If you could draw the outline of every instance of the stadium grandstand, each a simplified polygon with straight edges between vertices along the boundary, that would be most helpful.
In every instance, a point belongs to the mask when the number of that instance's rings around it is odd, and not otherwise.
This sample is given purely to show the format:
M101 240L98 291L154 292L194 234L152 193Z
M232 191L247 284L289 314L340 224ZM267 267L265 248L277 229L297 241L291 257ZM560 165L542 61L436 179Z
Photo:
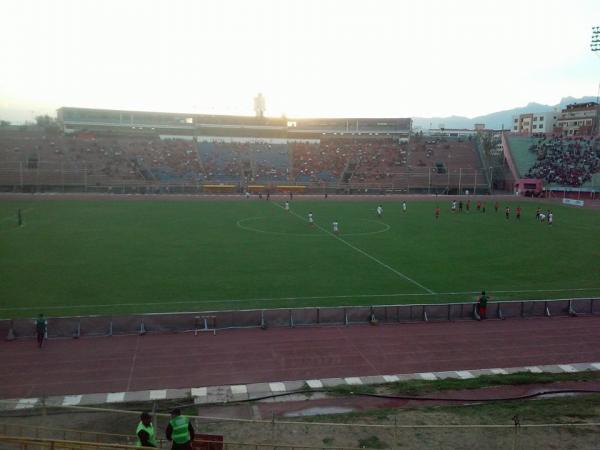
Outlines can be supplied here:
M503 139L504 153L506 160L515 180L524 179L537 179L542 181L544 187L548 192L557 191L564 194L576 192L577 196L594 196L600 189L600 138L593 136L570 136L566 137L559 134L535 134L528 136L512 134L506 134Z
M324 118L298 119L110 110L62 107L56 113L61 133L48 133L41 129L0 130L0 165L2 190L33 192L48 191L71 192L178 192L183 193L260 191L333 192L461 192L465 190L490 192L489 172L483 168L472 136L455 138L442 136L425 140L422 135L412 134L412 120L408 118Z

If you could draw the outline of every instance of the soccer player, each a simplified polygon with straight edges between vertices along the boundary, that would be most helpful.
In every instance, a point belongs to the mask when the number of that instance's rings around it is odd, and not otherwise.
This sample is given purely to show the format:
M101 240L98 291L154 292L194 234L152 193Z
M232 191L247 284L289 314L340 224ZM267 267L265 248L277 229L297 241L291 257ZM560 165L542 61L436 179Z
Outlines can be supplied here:
M506 220L509 220L510 216L510 207L508 206L506 206L505 211L505 216Z
M22 213L20 207L17 212L17 218L19 228L21 225L22 227Z
M438 219L440 214L440 210L439 206L436 206L435 210L434 213L435 211L435 216L436 220Z
M466 212L469 213L470 209L470 204L471 202L469 198L466 202Z
M333 233L335 234L339 234L339 225L337 221L335 221L332 223Z
M536 217L535 215L536 220L540 220L541 208L539 207L537 207L536 212Z
M522 207L518 206L515 211L516 213L516 219L519 220L520 220L521 216L521 208Z
M310 212L308 214L308 221L310 226L314 226L314 223L313 214L314 213Z
M289 202L287 201L285 201L284 209L289 212L290 210Z
M458 203L454 200L453 199L451 208L452 212L455 212L456 210L456 203Z
M463 200L459 201L459 213L462 213L463 209L463 203L462 201Z
M494 205L495 212L497 213L499 208L499 204L497 200Z
M403 201L402 204L402 208L404 213L408 212L407 211L407 206L405 201Z
M544 213L540 212L539 217L540 222L544 223L546 219L546 215Z
M553 224L553 215L552 211L549 211L548 216L548 224L551 225Z
M483 202L482 205L482 213L485 213L486 211L486 202Z
M481 201L478 201L477 204L476 209L477 207L477 211L480 211L481 209Z
M378 205L376 210L377 212L378 217L381 218L383 213L383 209L381 205Z

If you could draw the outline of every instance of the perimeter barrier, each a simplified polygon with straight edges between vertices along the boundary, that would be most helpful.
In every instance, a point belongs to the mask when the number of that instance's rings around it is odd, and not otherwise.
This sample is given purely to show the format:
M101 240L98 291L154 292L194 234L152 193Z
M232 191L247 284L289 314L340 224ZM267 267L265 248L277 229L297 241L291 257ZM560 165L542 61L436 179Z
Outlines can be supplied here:
M179 332L214 332L223 329L338 325L407 323L437 321L478 320L475 303L462 303L390 305L366 306L284 308L274 309L210 311L179 313L157 313L105 316L48 317L48 338L55 338L156 333ZM572 298L574 299L502 301L488 303L487 318L492 319L593 315L600 315L600 298ZM31 337L35 335L34 319L0 320L0 334L10 340L17 338Z

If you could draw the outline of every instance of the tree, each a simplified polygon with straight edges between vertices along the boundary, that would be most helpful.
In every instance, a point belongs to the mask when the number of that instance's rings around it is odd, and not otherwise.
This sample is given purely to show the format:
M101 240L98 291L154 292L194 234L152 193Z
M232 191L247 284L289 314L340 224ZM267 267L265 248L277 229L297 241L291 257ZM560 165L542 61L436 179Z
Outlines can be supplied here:
M56 122L55 119L47 115L41 115L35 117L36 124L40 127L46 127Z
M11 122L4 120L0 120L0 128L2 128L9 127L11 124Z
M47 115L42 115L40 116L36 116L35 119L37 126L44 128L46 132L51 133L57 133L61 130L56 119Z

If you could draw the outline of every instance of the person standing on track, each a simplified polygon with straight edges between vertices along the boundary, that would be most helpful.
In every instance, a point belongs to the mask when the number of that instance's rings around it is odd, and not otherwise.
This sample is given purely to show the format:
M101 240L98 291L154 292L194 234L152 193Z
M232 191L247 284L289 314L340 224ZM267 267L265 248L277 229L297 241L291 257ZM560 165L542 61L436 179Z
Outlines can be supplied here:
M38 347L41 348L45 339L46 339L47 331L47 321L42 313L40 313L35 325L36 325L36 331Z
M166 438L170 441L172 441L172 445L171 450L192 450L191 442L194 440L195 432L190 420L186 416L182 416L180 408L175 408L171 414L171 419L166 429Z
M143 412L140 417L140 421L138 425L136 430L137 442L137 447L157 447L156 437L155 430L152 423L152 418L149 413Z
M478 299L477 305L479 317L480 317L480 320L485 320L486 318L487 309L487 305L489 298L486 294L486 292L482 291L481 295Z

